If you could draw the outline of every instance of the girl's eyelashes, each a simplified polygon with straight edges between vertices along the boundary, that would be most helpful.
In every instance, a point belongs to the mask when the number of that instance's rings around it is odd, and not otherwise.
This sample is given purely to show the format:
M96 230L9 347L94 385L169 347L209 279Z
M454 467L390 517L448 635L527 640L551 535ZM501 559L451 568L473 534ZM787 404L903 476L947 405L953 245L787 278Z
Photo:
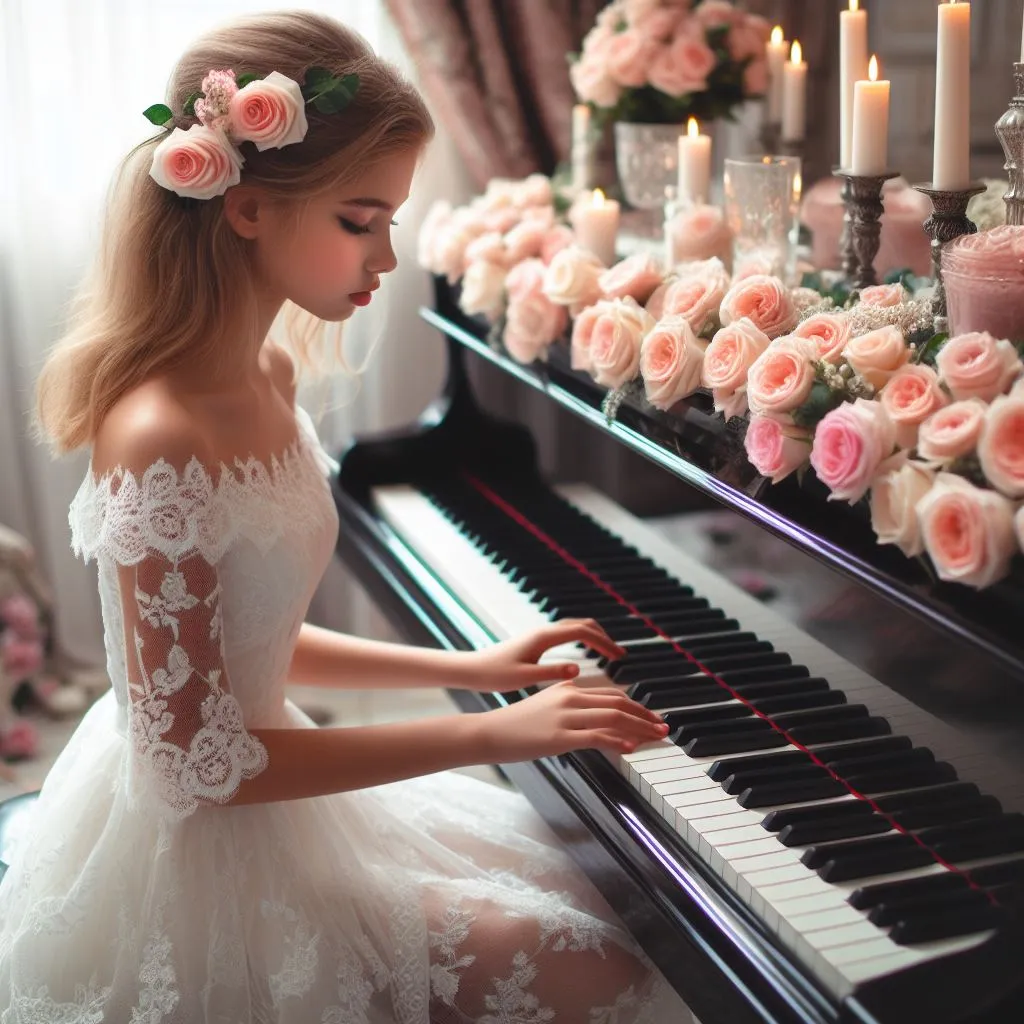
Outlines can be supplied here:
M343 217L339 217L338 219L342 227L351 234L360 235L371 233L371 229L369 225L361 225ZM397 227L399 222L392 220L389 222L392 227Z

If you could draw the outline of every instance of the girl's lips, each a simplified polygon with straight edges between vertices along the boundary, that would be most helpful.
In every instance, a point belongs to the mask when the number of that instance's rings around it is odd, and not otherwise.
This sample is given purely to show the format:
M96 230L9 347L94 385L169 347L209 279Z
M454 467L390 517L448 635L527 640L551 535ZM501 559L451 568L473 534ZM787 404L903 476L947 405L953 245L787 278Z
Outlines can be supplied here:
M350 295L350 299L355 305L362 306L368 305L372 298L372 293L368 291L362 291Z

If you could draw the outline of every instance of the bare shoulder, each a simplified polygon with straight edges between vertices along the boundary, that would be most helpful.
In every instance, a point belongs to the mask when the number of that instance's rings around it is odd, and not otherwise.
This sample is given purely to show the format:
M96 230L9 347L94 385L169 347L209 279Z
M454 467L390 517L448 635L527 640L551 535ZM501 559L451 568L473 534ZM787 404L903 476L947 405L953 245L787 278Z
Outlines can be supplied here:
M293 406L295 401L296 383L295 364L290 354L281 346L269 340L264 343L261 351L264 358L268 374L277 389L289 406Z
M214 463L213 450L195 418L173 395L169 389L156 380L143 384L121 397L104 417L94 439L92 457L92 470L98 477L119 469L138 475L162 459L181 472L193 457L208 467Z

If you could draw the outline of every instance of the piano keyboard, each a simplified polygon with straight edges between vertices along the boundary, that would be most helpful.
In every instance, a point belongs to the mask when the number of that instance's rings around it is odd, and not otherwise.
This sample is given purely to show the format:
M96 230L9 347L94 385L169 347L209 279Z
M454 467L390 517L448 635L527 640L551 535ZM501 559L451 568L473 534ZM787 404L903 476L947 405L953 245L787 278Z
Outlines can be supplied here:
M580 663L579 683L615 684L663 714L672 728L669 737L612 760L635 790L837 999L881 975L971 948L991 937L1024 880L1024 821L1020 780L979 746L844 660L728 581L689 558L640 521L589 487L495 491L465 478L424 493L408 486L378 487L373 498L381 517L496 641L565 617L595 617L630 654L615 664L577 646L549 652L547 658Z

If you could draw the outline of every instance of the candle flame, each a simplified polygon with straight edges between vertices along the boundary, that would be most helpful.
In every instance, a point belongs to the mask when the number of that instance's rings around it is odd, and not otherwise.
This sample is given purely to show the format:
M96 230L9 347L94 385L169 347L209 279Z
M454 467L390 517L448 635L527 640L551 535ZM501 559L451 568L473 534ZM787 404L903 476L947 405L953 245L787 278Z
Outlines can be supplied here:
M878 58L873 54L870 60L868 72L870 81L874 82L878 81L879 69Z
M687 134L689 138L697 138L699 135L699 124L696 118L690 117L688 121Z
M802 50L800 42L797 40L792 43L790 60L792 64L797 65L802 62Z
M795 202L799 202L802 194L802 174L797 171L793 181L793 198Z
M859 0L850 0L849 10L854 12L859 10Z
M602 190L598 188L594 190L592 198L592 205L596 208L605 206L605 196Z
M777 25L773 29L771 33L771 42L776 45L781 44L784 40L784 35L782 27Z

